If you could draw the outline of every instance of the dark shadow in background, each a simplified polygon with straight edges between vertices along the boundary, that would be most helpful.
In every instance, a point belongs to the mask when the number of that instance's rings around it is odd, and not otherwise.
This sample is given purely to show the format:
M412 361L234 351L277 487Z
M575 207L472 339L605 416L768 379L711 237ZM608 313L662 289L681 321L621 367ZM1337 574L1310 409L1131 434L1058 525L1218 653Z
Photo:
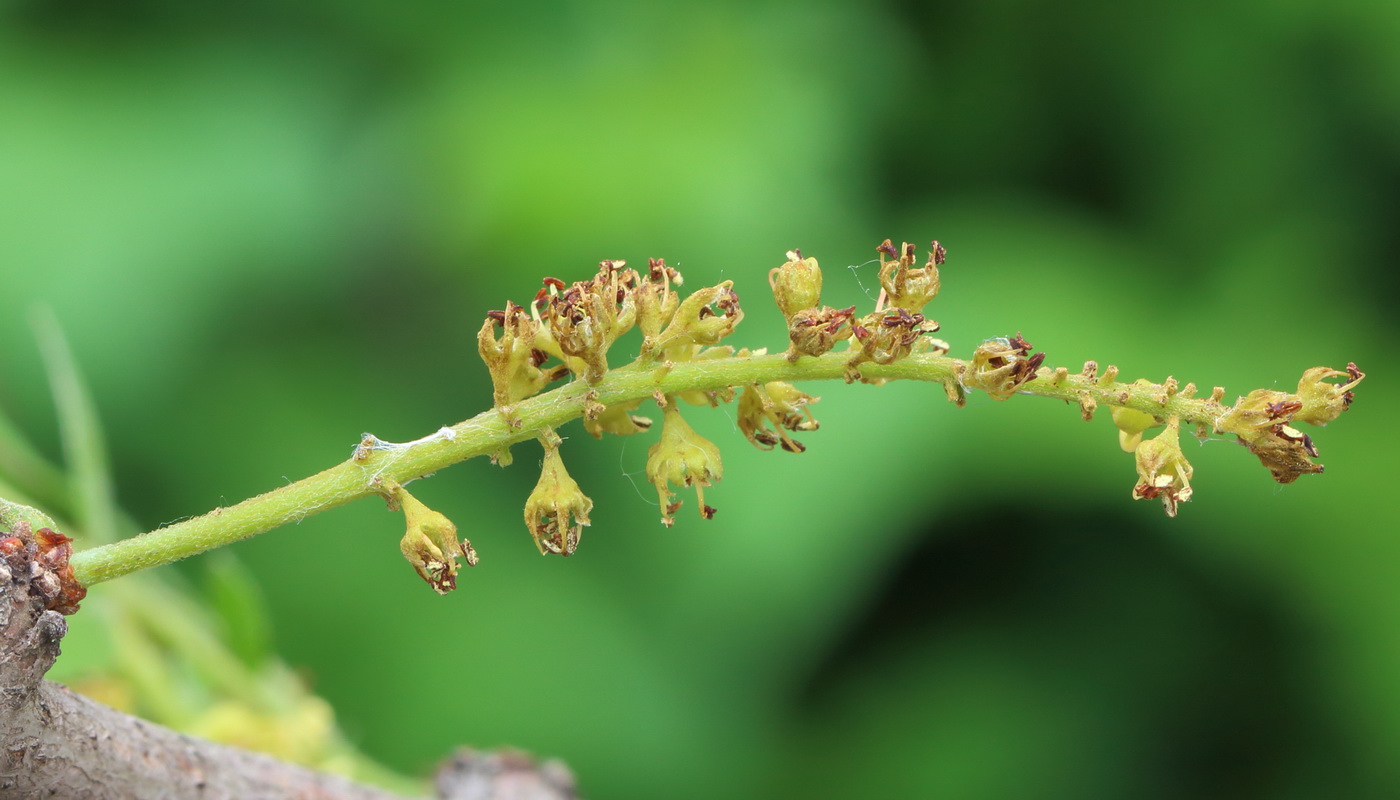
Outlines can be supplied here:
M937 514L901 559L865 612L856 616L824 660L819 662L794 698L794 717L803 728L830 730L842 727L839 698L852 687L879 685L890 661L968 643L962 631L988 632L1013 674L1024 674L1045 692L1108 697L1084 713L1105 715L1104 730L1135 739L1127 749L1116 745L1105 749L1141 754L1127 769L1132 798L1273 797L1308 786L1329 786L1334 797L1369 797L1348 743L1355 738L1322 703L1312 664L1317 645L1301 620L1273 593L1241 578L1238 570L1215 570L1176 545L1176 537L1205 535L1179 524L1144 526L1139 515L1120 515L1113 505L1100 508L990 505ZM926 687L908 686L907 702L937 708ZM929 674L926 686L939 683L939 675ZM1044 520L1061 520L1059 527L1045 527ZM1096 758L1089 740L1084 758ZM1048 793L1062 797L1065 786Z

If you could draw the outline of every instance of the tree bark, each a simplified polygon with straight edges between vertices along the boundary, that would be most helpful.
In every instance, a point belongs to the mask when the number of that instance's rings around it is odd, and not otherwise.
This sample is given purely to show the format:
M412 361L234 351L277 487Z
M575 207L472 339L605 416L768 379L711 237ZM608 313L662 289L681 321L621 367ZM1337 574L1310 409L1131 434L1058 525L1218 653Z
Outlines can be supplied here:
M113 710L42 678L59 654L59 644L67 629L65 617L53 608L77 610L70 589L64 586L66 561L41 545L27 523L20 522L8 537L0 533L0 799L59 798L66 800L250 800L403 800L402 796L278 760L270 756L199 740ZM538 767L522 754L462 751L438 772L437 791L442 800L576 800L573 778L562 764L551 762Z

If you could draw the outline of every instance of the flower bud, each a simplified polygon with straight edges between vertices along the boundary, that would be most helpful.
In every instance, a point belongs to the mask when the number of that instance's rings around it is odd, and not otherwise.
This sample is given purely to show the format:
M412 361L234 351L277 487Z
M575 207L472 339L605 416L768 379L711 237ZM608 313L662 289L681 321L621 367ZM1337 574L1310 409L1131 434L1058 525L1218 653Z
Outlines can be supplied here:
M462 558L469 567L478 564L478 556L468 540L457 541L455 525L443 515L429 508L411 495L401 486L394 484L391 488L391 502L403 511L407 525L406 533L401 542L401 552L422 579L441 595L456 588L457 559Z
M1366 376L1357 367L1352 361L1344 372L1324 367L1318 367L1307 370L1298 384L1297 396L1303 407L1293 416L1294 420L1321 426L1335 419L1348 408L1354 396L1351 390ZM1341 384L1325 382L1327 378L1344 377L1349 380Z
M897 253L887 238L878 249L882 263L879 278L889 306L913 313L921 312L926 304L938 294L940 282L938 266L944 262L946 251L937 241L933 241L929 259L923 267L914 269L915 246L905 242ZM893 259L887 261L886 255L894 255Z
M704 504L703 489L722 479L722 465L718 448L711 442L698 435L681 416L675 401L665 404L661 439L649 448L646 472L649 481L656 486L662 511L662 522L668 527L673 524L675 511L679 508L681 502L671 502L674 495L667 487L672 484L695 487L702 517L708 519L714 517L715 509Z
M1014 339L997 338L985 341L974 350L973 359L961 379L967 388L980 389L999 401L1010 397L1023 385L1036 377L1036 371L1044 360L1045 353L1030 355L1031 345L1018 334Z
M584 495L564 467L556 444L546 443L540 478L526 503L524 514L525 522L541 554L552 553L568 556L573 553L581 537L581 528L590 524L588 516L593 504L590 498Z
M807 406L821 399L802 392L789 383L777 381L761 385L746 386L740 399L737 424L747 439L759 449L768 450L779 443L785 451L797 453L805 452L805 446L787 436L784 431L815 431L819 426Z
M1192 491L1189 481L1194 470L1182 453L1179 443L1179 418L1172 416L1163 432L1152 439L1141 442L1135 452L1137 470L1139 479L1133 491L1134 499L1160 498L1168 516L1176 517L1178 503L1190 501Z
M822 273L815 258L802 258L800 251L794 250L787 253L788 261L770 271L769 280L776 302L782 313L790 321L799 312L816 308L819 304L822 285Z
M1125 452L1135 452L1142 439L1143 432L1162 424L1158 419L1151 415L1131 408L1114 406L1110 411L1114 424L1118 428L1120 445ZM1144 379L1138 383L1148 383Z

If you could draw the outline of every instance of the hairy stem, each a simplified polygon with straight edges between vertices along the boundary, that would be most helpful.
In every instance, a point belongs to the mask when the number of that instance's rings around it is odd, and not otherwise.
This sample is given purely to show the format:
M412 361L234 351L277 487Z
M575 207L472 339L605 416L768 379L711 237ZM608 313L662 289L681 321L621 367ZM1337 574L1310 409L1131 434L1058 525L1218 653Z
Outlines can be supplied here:
M385 479L402 484L470 458L502 452L507 446L539 436L544 429L557 427L584 414L586 407L606 406L649 396L769 382L843 379L850 353L842 352L790 361L782 354L749 355L681 362L669 368L653 363L636 363L610 371L594 386L579 380L523 401L508 409L509 422L500 410L492 409L415 442L376 447L320 473L231 506L125 540L75 553L70 560L80 583L89 585L174 561L246 538L373 494L382 494ZM1080 374L1056 376L1042 369L1039 377L1023 385L1018 391L1078 403L1088 394L1098 406L1126 406L1158 417L1179 416L1183 424L1211 425L1225 410L1216 400L1169 396L1162 386L1098 381ZM862 379L908 379L944 383L955 382L964 362L944 355L911 355L891 365L861 364Z

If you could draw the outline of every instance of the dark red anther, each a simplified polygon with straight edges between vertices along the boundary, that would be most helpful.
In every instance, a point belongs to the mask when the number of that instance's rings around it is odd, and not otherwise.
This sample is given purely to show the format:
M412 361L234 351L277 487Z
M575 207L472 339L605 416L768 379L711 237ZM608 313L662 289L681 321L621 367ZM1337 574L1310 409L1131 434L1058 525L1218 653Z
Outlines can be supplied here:
M932 259L933 263L937 266L943 265L946 260L946 249L936 240L931 242Z
M1285 400L1267 404L1267 409L1270 419L1276 419L1287 417L1300 410L1303 405L1301 401L1291 400Z
M889 239L886 239L877 247L877 251L887 254L892 257L898 258L898 252Z

